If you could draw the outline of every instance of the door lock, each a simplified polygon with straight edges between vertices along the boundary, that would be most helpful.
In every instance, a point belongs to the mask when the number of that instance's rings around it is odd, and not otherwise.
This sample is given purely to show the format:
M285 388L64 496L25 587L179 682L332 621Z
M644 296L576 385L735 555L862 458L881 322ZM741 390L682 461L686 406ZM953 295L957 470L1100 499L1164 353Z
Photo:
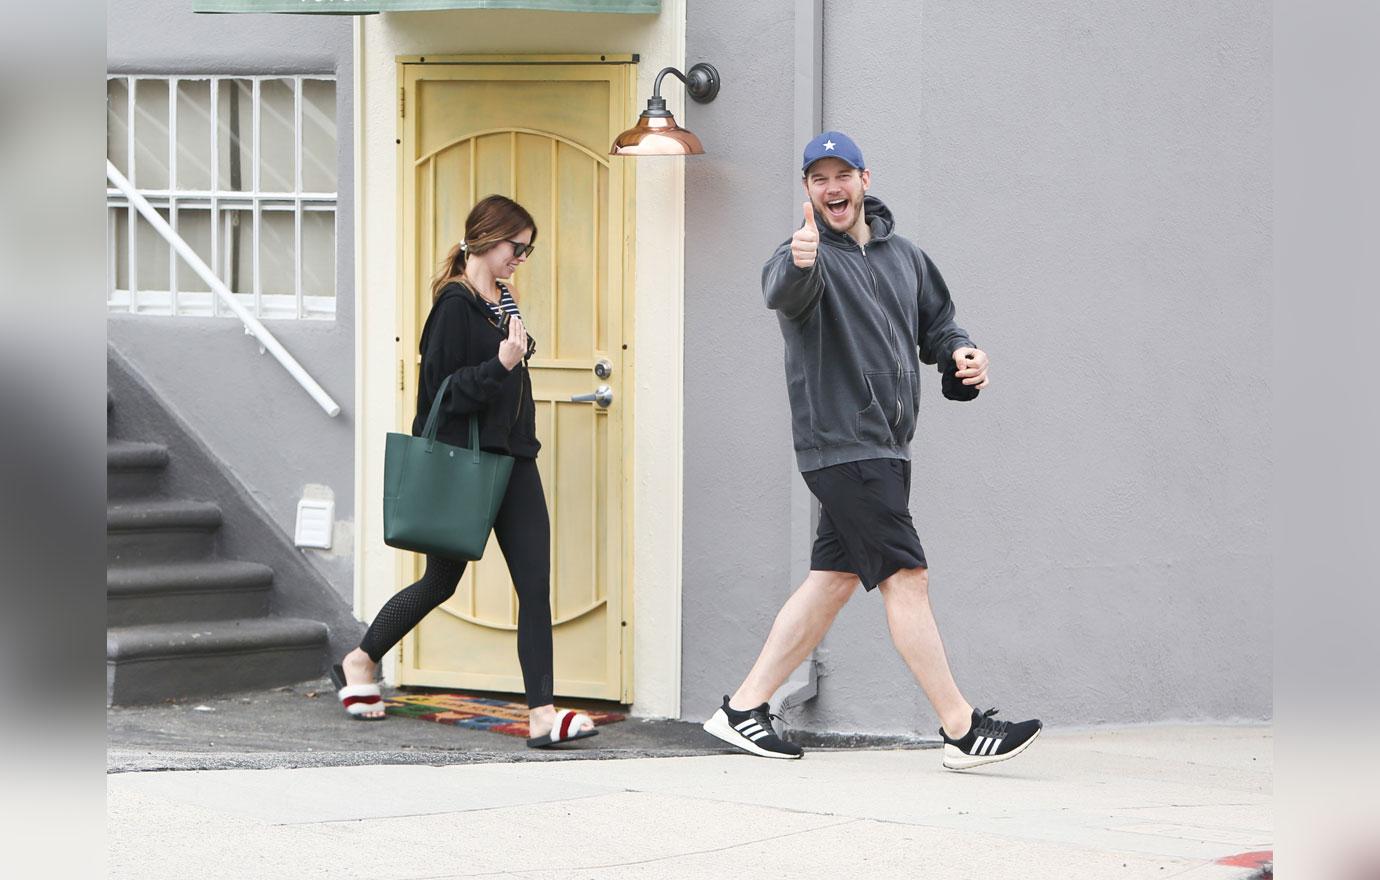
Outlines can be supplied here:
M614 397L614 393L610 386L606 385L600 385L595 391L589 394L571 396L570 400L573 402L591 402L596 403L599 407L607 409L612 404Z
M599 379L607 379L611 376L613 371L612 364L606 359L601 359L596 362L594 368L594 372Z

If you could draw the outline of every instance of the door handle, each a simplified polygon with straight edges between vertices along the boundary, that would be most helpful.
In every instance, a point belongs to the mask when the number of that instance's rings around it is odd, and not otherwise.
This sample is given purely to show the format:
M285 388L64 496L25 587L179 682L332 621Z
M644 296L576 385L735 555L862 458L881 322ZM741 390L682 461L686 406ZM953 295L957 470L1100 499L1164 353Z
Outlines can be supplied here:
M570 400L573 402L595 402L599 407L607 409L612 403L614 398L614 393L610 386L606 385L600 385L595 391L589 394L571 396Z

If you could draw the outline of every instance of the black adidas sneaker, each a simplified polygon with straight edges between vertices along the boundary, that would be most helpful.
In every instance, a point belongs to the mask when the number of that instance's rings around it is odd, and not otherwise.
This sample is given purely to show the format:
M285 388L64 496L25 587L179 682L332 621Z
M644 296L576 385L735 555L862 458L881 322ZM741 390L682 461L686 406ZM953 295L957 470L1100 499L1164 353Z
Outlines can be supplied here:
M948 769L957 770L967 769L1012 758L1026 749L1040 733L1043 724L1038 720L1015 722L996 721L992 718L999 710L994 708L982 713L973 711L970 731L959 740L952 739L941 729L944 746L943 766Z
M725 742L753 755L770 758L797 759L803 755L803 748L779 738L773 726L767 703L745 712L729 708L729 697L725 694L722 706L702 725L704 730Z

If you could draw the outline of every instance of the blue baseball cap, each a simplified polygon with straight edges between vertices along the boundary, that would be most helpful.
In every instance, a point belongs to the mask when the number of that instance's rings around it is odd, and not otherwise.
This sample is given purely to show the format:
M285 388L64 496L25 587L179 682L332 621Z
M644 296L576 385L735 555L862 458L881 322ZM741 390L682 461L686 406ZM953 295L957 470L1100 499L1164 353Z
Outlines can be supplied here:
M866 168L862 153L854 141L846 135L837 131L827 131L816 136L804 147L802 172L807 172L809 167L818 160L831 157L838 158L854 168L861 170Z

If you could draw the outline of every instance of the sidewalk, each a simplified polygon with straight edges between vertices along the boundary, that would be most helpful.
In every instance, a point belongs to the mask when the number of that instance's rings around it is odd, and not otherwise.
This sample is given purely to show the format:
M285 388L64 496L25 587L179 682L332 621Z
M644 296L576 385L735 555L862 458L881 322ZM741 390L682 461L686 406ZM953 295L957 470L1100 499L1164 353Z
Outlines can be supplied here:
M1026 755L967 774L943 771L936 749L811 750L802 761L772 761L733 754L428 766L419 764L111 773L107 778L110 876L120 878L384 878L404 880L480 877L606 880L613 878L943 878L955 880L1157 878L1247 878L1253 870L1216 864L1223 857L1272 848L1272 737L1268 727L1195 727L1047 731Z

